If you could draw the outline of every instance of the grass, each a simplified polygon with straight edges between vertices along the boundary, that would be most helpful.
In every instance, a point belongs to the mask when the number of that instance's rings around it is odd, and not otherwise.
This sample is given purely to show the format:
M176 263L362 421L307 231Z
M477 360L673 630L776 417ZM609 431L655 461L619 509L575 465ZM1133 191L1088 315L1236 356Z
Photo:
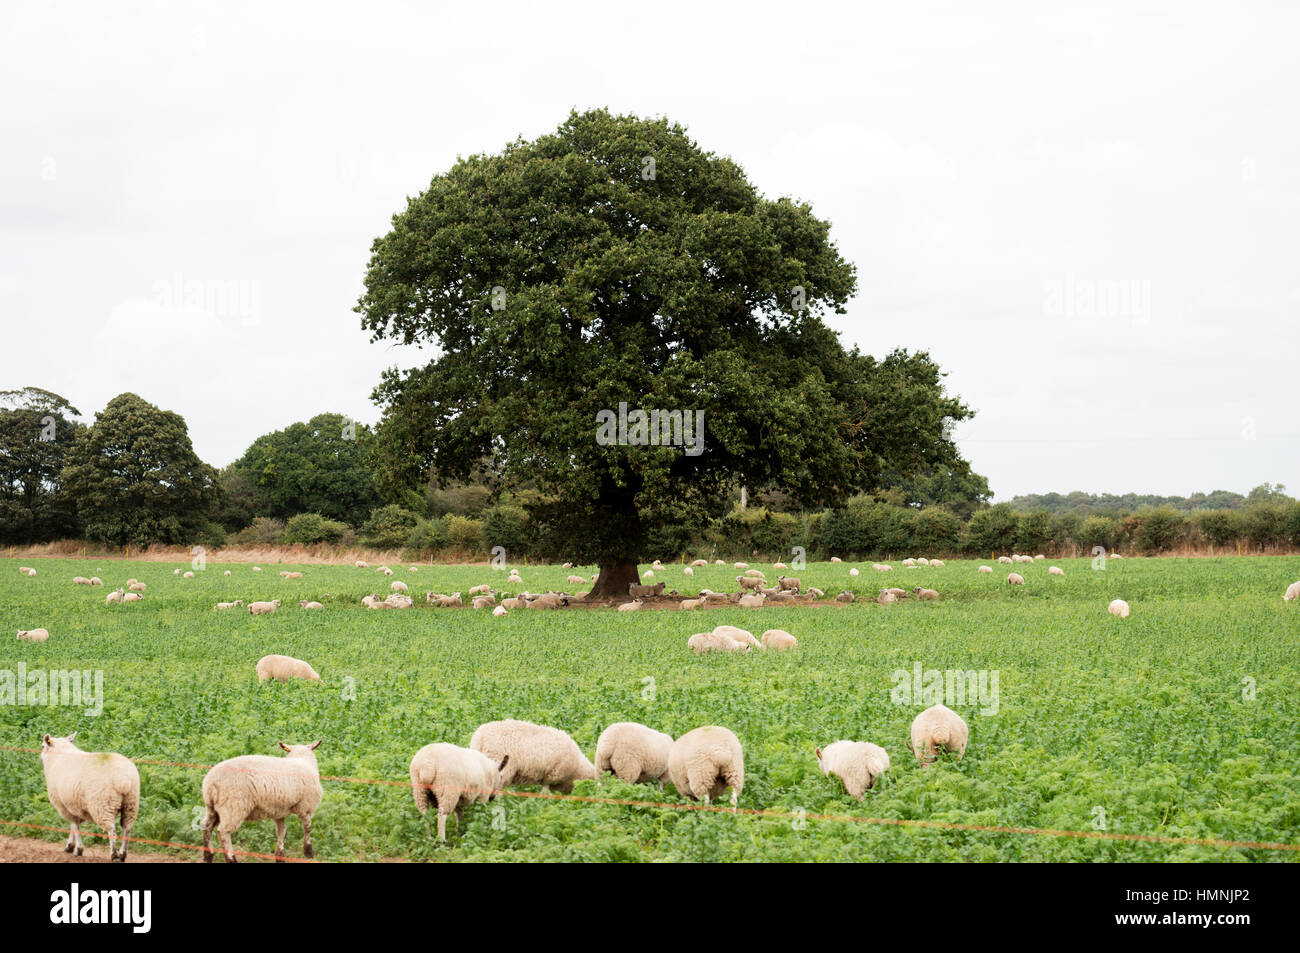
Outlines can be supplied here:
M470 610L366 611L359 597L387 590L387 578L349 566L210 565L190 581L171 574L178 563L28 559L38 576L19 576L17 560L0 560L0 670L92 669L103 672L103 709L97 717L73 707L0 705L0 746L34 748L43 734L77 732L80 746L148 759L207 764L245 753L279 754L276 743L322 739L321 774L405 782L411 754L432 740L466 744L477 724L513 716L562 727L590 754L604 725L637 720L676 736L702 724L727 725L744 743L746 776L740 807L784 813L768 817L512 796L471 810L441 848L413 807L408 786L327 781L312 840L321 859L568 860L1276 861L1300 859L1300 852L900 826L813 819L827 815L1066 830L1300 844L1300 739L1296 685L1300 669L1300 605L1282 603L1282 591L1300 575L1300 557L1112 560L1099 572L1085 559L1057 561L1067 575L1049 578L1045 562L977 574L973 560L876 575L868 563L814 564L796 574L831 594L852 587L861 600L853 605L696 612L518 611L503 619ZM894 672L927 669L997 672L997 706L961 706L972 735L966 757L920 771L904 744L919 705L894 704ZM136 837L197 844L202 770L141 764L142 806ZM860 803L818 771L812 748L842 738L874 741L890 751L892 769ZM58 826L36 756L0 750L0 820ZM688 635L725 622L751 629L785 628L800 640L794 652L694 657L684 648ZM422 566L417 574L394 565L415 596L505 579L483 566ZM322 674L323 684L257 685L253 663L269 652L305 658ZM577 795L685 804L673 791L611 780L601 788L580 781ZM682 591L734 588L735 569L709 566L687 579L672 565L658 576ZM943 600L881 607L865 600L883 584L936 587ZM277 598L285 604L273 617L212 610L216 601ZM104 594L133 576L149 584L144 603L105 607ZM520 567L528 589L565 588L565 568ZM273 825L260 821L239 831L237 848L270 852ZM52 633L45 644L17 642L10 633L41 625ZM1129 600L1134 615L1122 621L1105 613L1111 598ZM105 588L73 586L74 575L103 577ZM1013 591L1004 580L1013 568L1029 583ZM324 601L323 611L301 612L297 601ZM300 569L305 579L283 581L280 568ZM302 846L290 821L291 854Z

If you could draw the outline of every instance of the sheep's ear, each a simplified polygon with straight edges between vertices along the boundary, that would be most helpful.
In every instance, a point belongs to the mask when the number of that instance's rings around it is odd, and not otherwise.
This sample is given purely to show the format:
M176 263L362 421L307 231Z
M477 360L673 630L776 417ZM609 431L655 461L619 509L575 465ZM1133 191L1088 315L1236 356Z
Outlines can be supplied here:
M289 746L282 742L278 742L278 745L287 752L291 749Z
M51 735L47 733L44 735L43 742L44 745L51 746L52 744L52 740Z
M509 754L503 756L503 758L498 767L498 771L503 771L507 764L509 760Z
M309 750L315 750L322 743L323 739L319 739L310 745Z
M820 762L822 758L822 751L818 746L815 750L815 754L818 761Z

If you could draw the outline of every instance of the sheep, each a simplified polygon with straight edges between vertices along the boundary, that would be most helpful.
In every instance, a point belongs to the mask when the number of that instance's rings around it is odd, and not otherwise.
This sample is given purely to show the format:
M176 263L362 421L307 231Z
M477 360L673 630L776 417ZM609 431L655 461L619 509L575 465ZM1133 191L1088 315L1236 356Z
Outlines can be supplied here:
M493 610L492 614L495 616L503 616L508 615L508 611L504 605L497 605Z
M749 568L749 564L741 562L736 562L733 566L734 569L741 570L745 570Z
M1013 562L1011 558L1007 556L1000 556L997 560L999 564L1009 564Z
M248 608L251 615L268 614L273 614L280 606L281 603L279 599L271 601L260 601L249 603Z
M1117 599L1111 602L1108 607L1108 612L1112 615L1122 618L1127 618L1130 614L1130 606L1125 600Z
M667 583L661 582L653 585L647 585L629 584L629 595L634 599L646 596L657 596L663 594Z
M608 726L598 738L594 761L598 777L611 770L623 783L632 784L658 782L661 787L668 778L668 759L674 742L671 736L638 723L618 722Z
M1045 560L1045 554L1037 554L1032 557L1034 561L1035 560Z
M777 591L770 594L763 593L774 602L789 604L793 604L797 598L797 593L789 591Z
M572 574L567 577L567 584L574 585L584 584L588 581L584 577Z
M565 562L562 566L563 569L570 569L574 568L574 564L571 562Z
M1300 580L1288 586L1283 597L1284 601L1293 601L1300 600Z
M434 602L435 607L441 608L458 607L463 606L462 595L458 592L448 596L445 595L437 597Z
M268 655L261 658L256 664L256 669L259 685L270 678L282 683L287 683L290 678L295 678L318 682L322 680L311 665L302 660L282 655Z
M831 556L830 563L840 563L843 561L838 557Z
M681 610L692 610L700 608L706 601L702 598L697 598L695 599L689 599L681 600L679 605Z
M917 560L912 557L903 559L901 563L905 568L914 568L917 564Z
M735 811L744 781L743 749L737 736L725 727L706 726L692 730L676 740L670 752L668 768L671 781L679 793L687 797L704 800L706 804L730 787L730 805Z
M242 600L238 600L231 602L218 602L215 607L218 610L225 610L233 608L241 608L245 605Z
M713 634L718 634L725 635L737 642L743 645L747 645L753 647L762 648L761 642L748 631L735 626L727 625L719 625L714 628Z
M743 590L758 590L762 588L763 580L757 578L745 576L738 576L734 578Z
M74 585L91 585L90 579L85 577L77 576L73 578Z
M120 603L123 601L124 591L120 588L108 594L105 600L107 606L115 603Z
M688 577L693 577L694 573L693 569L689 566L683 568L683 574Z
M852 603L855 598L854 593L846 590L842 592L835 597L835 601L842 603Z
M931 559L930 564L931 567L937 567L942 568L944 565L944 561L937 559Z
M477 596L473 598L471 603L473 610L496 607L495 598L489 595L487 596Z
M750 648L749 644L740 642L723 633L715 632L693 634L687 641L687 647L698 655L708 652L736 652L747 653Z
M739 600L739 605L743 608L755 608L762 607L766 599L766 595L761 594L743 595Z
M642 599L634 599L636 600L621 604L617 607L617 611L621 612L636 611L642 608L643 604L644 604Z
M788 565L783 562L779 561L773 564L773 568L779 570L784 570L789 568Z
M195 578L195 573L191 571L187 571L183 574L183 578L187 579L191 579Z
M655 572L651 569L647 569L642 575L642 579L647 579L654 578Z
M469 747L485 754L495 762L502 764L508 755L508 764L502 768L501 785L513 787L539 785L544 793L553 788L564 794L571 793L576 780L598 780L596 768L585 756L568 734L556 728L513 719L484 723L473 734Z
M908 598L909 594L906 590L894 587L895 588L889 588L883 591L888 592L895 596L896 599L903 600Z
M877 563L873 563L872 569L879 572L892 571L892 567L886 564Z
M728 602L727 594L710 592L702 592L702 596L704 600L705 605L724 604Z
M794 577L788 577L782 576L778 578L778 587L782 590L792 590L796 592L802 588L801 579Z
M986 565L982 565L978 567L978 573L985 574L991 574L993 571L991 567Z
M262 570L260 566L253 566L251 571L256 572L261 572Z
M775 629L769 629L762 634L761 644L764 649L773 649L779 651L783 651L797 647L797 639L785 630Z
M930 564L930 561L925 557L919 557L916 561L917 565L926 566Z
M30 630L17 630L17 640L36 642L44 642L48 640L49 634L45 628L38 628Z
M937 600L941 597L936 590L920 587L915 587L913 591L918 600Z
M715 559L714 565L719 566L725 565L725 561L721 559Z
M399 580L391 583L389 589L393 592L398 592L405 593L409 591L409 585Z
M744 576L751 577L765 580L765 575L761 570L755 569L749 569L744 572Z
M897 601L897 597L887 590L882 588L876 600L878 604L885 605L893 604Z
M708 561L704 559L697 559L692 561L691 566L694 567L704 567L708 566Z
M455 814L458 826L464 823L463 811L466 806L489 802L497 796L501 785L501 773L508 761L508 754L498 763L478 751L446 743L434 743L422 747L412 758L409 769L414 803L421 816L426 815L431 801L437 813L437 828L439 840L446 844L446 822L449 815Z
M518 609L526 607L526 600L521 597L503 598L500 608L511 609Z
M356 560L354 565L358 568L367 568L368 564L367 561L360 559Z
M1013 572L1008 575L1007 579L1008 585L1024 585L1025 581L1022 575Z
M228 577L232 574L230 570L225 570L223 574L224 576Z
M864 800L866 791L872 788L876 780L890 768L889 754L881 747L872 743L841 740L828 745L825 749L814 748L819 768L825 776L835 775L843 782L848 793L860 801Z
M143 592L147 590L147 584L132 579L128 584L127 589L132 592Z
M143 601L144 597L140 592L128 592L123 595L121 601L125 603Z
M323 609L323 604L317 601L308 601L304 600L299 603L301 609Z
M19 569L20 574L29 575L34 574L35 570L30 567L20 566Z
M919 713L912 723L910 732L912 752L923 767L934 761L938 749L954 753L959 761L964 754L968 739L968 727L965 721L955 712L941 704L937 704Z
M108 834L111 861L125 862L131 829L139 813L140 783L137 767L127 758L112 752L84 752L74 744L74 732L65 738L53 738L47 733L43 739L40 755L50 803L64 820L70 822L70 835L63 851L82 857L83 847L80 824L92 821ZM114 824L120 819L122 844L119 851Z
M527 601L525 608L532 609L552 609L559 608L566 603L562 597L558 594L553 592L547 592Z
M385 601L379 599L377 594L371 594L362 598L361 603L371 610L383 610L393 608L390 604Z
M490 584L482 584L477 586L473 587L468 590L468 595L473 596L487 594L491 593L493 591Z
M91 586L103 586L102 580L98 577L91 577L87 583Z
M1051 566L1048 570L1048 574L1054 576L1064 576L1063 570L1059 567L1055 566Z
M419 571L419 567L417 566L410 566L409 571L413 573Z
M178 576L180 575L182 571L180 568L177 568L173 570L173 574L174 576Z
M298 572L283 571L279 574L286 579L299 579L303 578L303 572Z
M859 570L856 568L851 568L848 574L852 577L857 577L859 574Z
M810 587L806 593L814 598L822 598L825 596L825 592L815 587Z
M308 745L278 744L287 754L282 758L259 755L244 755L222 761L208 771L202 783L201 792L206 811L202 829L204 863L212 862L211 835L214 827L218 830L226 863L236 863L231 839L245 821L274 820L276 829L275 861L283 862L287 815L294 814L300 819L303 831L303 853L306 858L314 857L311 841L311 821L323 797L315 751L322 741L318 740Z

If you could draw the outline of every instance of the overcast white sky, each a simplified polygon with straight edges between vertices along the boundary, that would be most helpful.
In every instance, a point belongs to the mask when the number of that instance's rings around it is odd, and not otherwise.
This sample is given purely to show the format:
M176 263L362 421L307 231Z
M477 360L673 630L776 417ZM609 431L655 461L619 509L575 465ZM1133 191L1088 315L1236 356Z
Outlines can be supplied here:
M387 230L390 216L457 157L553 130L575 106L671 117L707 148L734 157L764 193L808 199L860 273L861 293L835 322L845 340L879 356L896 346L930 349L978 417L958 429L960 447L1001 498L1038 491L1187 493L1222 488L1243 492L1266 479L1300 491L1300 125L1300 7L1254 3L790 4L596 4L234 3L5 3L0 6L0 313L3 317L0 388L36 385L64 394L89 417L125 389L186 417L198 453L218 467L234 460L256 436L329 409L374 422L370 393L385 366L422 364L428 354L369 343L354 312L372 239ZM185 301L186 283L237 292L225 303Z

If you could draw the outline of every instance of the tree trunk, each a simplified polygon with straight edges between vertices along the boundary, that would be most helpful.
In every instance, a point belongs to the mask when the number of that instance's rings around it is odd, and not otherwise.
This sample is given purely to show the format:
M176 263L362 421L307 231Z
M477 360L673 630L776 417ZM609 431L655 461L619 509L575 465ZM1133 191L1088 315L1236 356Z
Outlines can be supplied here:
M623 559L609 564L601 563L599 577L587 598L592 600L609 599L616 599L621 602L629 601L629 585L640 582L639 570L636 561Z

